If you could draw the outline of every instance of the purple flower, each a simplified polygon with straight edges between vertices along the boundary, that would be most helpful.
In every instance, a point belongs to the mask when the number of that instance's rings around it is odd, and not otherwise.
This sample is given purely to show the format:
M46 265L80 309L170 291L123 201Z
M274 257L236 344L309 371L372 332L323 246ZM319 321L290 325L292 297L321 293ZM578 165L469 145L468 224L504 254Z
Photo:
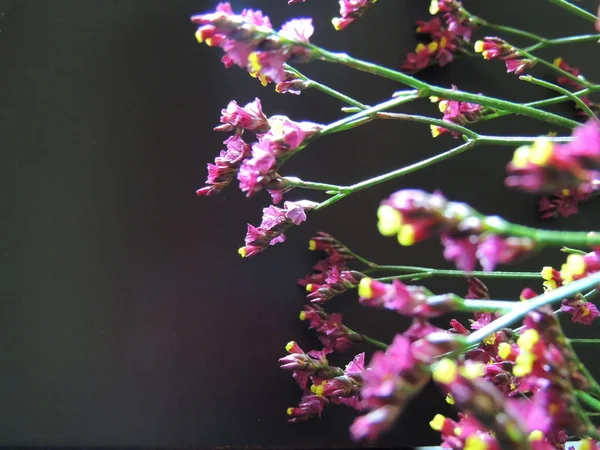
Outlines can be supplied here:
M571 315L572 322L587 325L591 325L600 313L597 307L593 303L584 301L582 297L575 297L577 298L566 299L562 301L561 311Z
M401 407L394 405L384 405L362 416L360 416L352 423L350 430L352 437L355 441L366 439L372 441L378 438L380 434L391 428L391 427L402 411Z
M234 135L223 142L226 144L227 149L221 151L219 156L215 160L215 164L208 164L208 176L206 182L207 186L196 191L197 195L202 196L208 196L220 192L231 183L244 159L250 155L250 147L240 136Z
M292 225L297 225L306 220L306 211L315 207L317 203L304 200L296 202L284 202L284 209L272 206L263 209L263 219L260 227L255 227L249 224L247 235L245 241L246 245L239 249L239 254L243 257L248 257L265 250L269 245L273 245L285 241L284 231Z
M504 264L509 263L514 261L523 255L529 253L535 249L535 242L528 238L505 237L501 237L497 235L490 235L481 242L477 250L477 254L484 271L493 271L494 267L499 263Z
M325 406L328 402L325 397L313 394L310 390L306 390L303 395L299 404L297 407L291 407L287 409L287 414L289 417L288 422L296 423L316 417L320 417Z

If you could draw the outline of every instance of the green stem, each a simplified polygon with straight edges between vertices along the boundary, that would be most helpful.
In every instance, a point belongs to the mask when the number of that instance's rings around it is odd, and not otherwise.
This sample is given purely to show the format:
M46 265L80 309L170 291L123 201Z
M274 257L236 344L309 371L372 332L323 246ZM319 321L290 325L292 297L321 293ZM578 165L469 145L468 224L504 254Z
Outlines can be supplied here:
M546 39L542 42L535 44L524 49L525 51L530 52L553 45L557 45L577 43L590 41L595 40L600 40L600 34L585 34L587 35L568 36L568 37L552 39Z
M379 265L373 268L379 270L403 272L430 272L437 276L456 277L468 277L491 278L510 278L533 279L537 279L541 278L540 272L521 272L499 271L490 272L478 271L467 272L459 270L453 270L437 269L414 266Z
M535 241L541 245L545 244L559 246L565 245L582 246L587 246L600 245L600 233L573 232L565 231L546 230L528 227L511 223L497 216L484 216L474 210L474 216L481 218L485 230L498 234L511 236L528 237Z
M388 348L388 345L382 342L375 339L369 337L369 336L361 334L360 336L362 339L364 341L371 344L380 349L385 350Z
M564 88L555 84L551 83L535 78L530 75L519 76L521 80L529 82L545 88L553 90L564 95L568 96L591 118L599 122L600 120L596 115L582 99L572 94L571 92Z
M418 90L420 96L428 96L433 95L441 98L476 103L488 107L508 111L569 128L575 128L579 123L552 113L542 111L532 107L492 97L430 85L409 75L351 57L347 54L330 52L312 44L306 44L316 57L326 61L342 64L353 68L380 76L399 82Z
M467 312L485 312L508 311L512 310L516 305L520 304L520 302L510 301L488 300L482 299L463 299L462 304L460 311Z
M583 391L577 391L577 398L587 405L587 406L600 412L600 400L597 399Z
M578 77L555 65L543 59L539 58L523 49L515 48L519 53L519 54L529 59L533 60L542 65L548 68L564 77L568 78L573 81L585 87L590 87L594 85L594 84L582 78Z
M361 109L365 109L369 107L363 104L352 98L340 92L314 80L310 79L303 74L295 68L284 63L284 68L288 71L293 73L297 77L302 80L306 82L307 88L313 88L333 97L345 103L352 105Z
M563 95L549 99L542 100L526 103L523 105L539 107L540 106L548 106L566 101L571 100L570 96ZM596 85L589 88L584 89L573 93L572 94L578 97L591 93L600 91L600 85ZM504 111L500 111L490 114L484 116L479 120L491 120L500 117L505 116L510 114L510 112Z
M509 326L525 316L531 311L542 306L553 303L572 296L578 292L584 291L596 287L600 282L600 272L591 275L585 278L581 279L547 292L524 302L519 302L516 307L506 314L498 318L487 325L469 335L466 339L468 344L475 344L480 342L489 335L501 329Z
M349 190L348 194L380 184L427 167L455 156L475 147L477 144L477 140L470 140L465 143L452 149L416 163L364 181L349 186Z
M295 177L284 177L285 187L290 186L307 189L317 190L338 193L343 191L347 189L342 186L324 183L305 181Z
M595 15L577 6L565 0L547 0L548 2L556 5L590 22L594 23L598 20Z
M380 112L400 105L411 101L419 97L415 94L390 99L372 107L367 108L357 113L332 123L326 126L320 130L319 135L322 136L345 130L347 125L367 118L371 118Z
M600 339L569 339L570 344L571 343L578 344L600 344Z
M574 254L585 255L586 253L587 252L578 249L568 248L570 247L563 246L560 250L561 252L569 254Z
M519 29L508 26L494 24L478 18L482 26L496 30L506 33L523 37L542 42L548 41L543 37L534 33L529 32Z

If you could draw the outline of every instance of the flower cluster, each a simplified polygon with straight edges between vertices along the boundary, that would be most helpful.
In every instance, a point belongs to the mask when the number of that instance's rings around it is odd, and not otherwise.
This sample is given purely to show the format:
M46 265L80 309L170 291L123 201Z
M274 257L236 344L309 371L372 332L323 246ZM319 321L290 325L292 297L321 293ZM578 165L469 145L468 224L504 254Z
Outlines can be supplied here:
M358 291L360 298L360 303L372 307L380 307L397 312L402 315L412 317L433 318L455 310L459 309L461 305L461 298L451 294L435 296L427 289L421 286L411 286L403 284L400 280L395 280L390 284L381 282L370 278L363 278L360 282Z
M441 100L437 97L430 97L432 102L439 102L439 109L443 114L443 120L460 125L463 125L475 122L481 117L482 111L482 106L474 103L449 100ZM435 125L430 125L431 133L434 138L442 134L450 132L447 128ZM452 130L452 134L454 138L458 138L461 134Z
M359 392L363 382L364 366L364 353L358 354L344 369L329 365L326 355L333 350L327 347L320 351L310 351L306 354L295 341L291 341L285 346L289 354L279 360L282 369L292 371L294 378L304 392L298 407L288 407L287 412L289 422L298 422L320 416L325 406L330 403L337 404L342 404L359 409ZM310 388L306 388L310 380L311 384Z
M342 315L339 313L328 314L325 310L317 305L312 306L306 306L304 310L300 312L300 319L309 321L309 328L314 329L319 334L319 338L325 347L341 352L348 350L353 344L363 342L363 337L349 328L342 324Z
M279 208L272 205L263 209L263 217L260 226L256 227L249 224L245 241L246 246L239 248L239 254L243 257L249 257L265 250L268 246L283 242L285 238L284 232L292 225L298 225L306 220L306 212L315 207L317 203L305 200L294 202L288 201L284 203L284 208Z
M591 120L575 128L573 132L573 140L565 144L553 143L545 137L539 137L533 144L520 147L515 150L513 158L506 168L509 174L504 183L510 187L516 187L529 192L546 192L551 193L566 187L578 187L589 194L598 189L600 182L600 126L596 120Z
M485 222L478 218L479 214L463 203L450 202L440 193L429 194L418 190L403 190L397 192L382 203L378 211L378 229L385 236L396 236L400 245L409 246L427 239L435 235L441 235L441 241L444 246L444 257L455 262L458 268L467 271L473 271L478 259L485 271L492 271L496 265L512 262L535 249L535 242L527 238L503 237L487 231Z
M556 83L574 92L584 89L584 85L583 85L568 77L564 76L560 76L556 78ZM583 77L580 73L580 69L575 67L571 67L563 58L559 57L553 61L553 65L574 76L583 79ZM579 97L589 108L597 114L600 110L600 104L593 102L588 95ZM579 105L575 103L575 107L578 108L578 116L587 117L586 112L580 109Z
M311 303L324 303L356 286L364 275L360 272L348 269L347 263L355 258L353 255L345 246L328 234L320 231L317 236L310 240L309 245L309 249L313 251L324 251L326 254L326 258L319 260L313 268L314 273L304 278L297 280L299 285L304 286L308 293L307 298Z
M437 356L460 348L461 341L448 333L442 332L432 334L413 342L404 335L396 335L392 343L385 352L376 352L371 359L368 367L363 376L364 382L361 392L362 400L361 405L371 412L357 418L351 426L351 433L354 439L358 440L365 439L374 440L383 432L389 429L408 403L427 383L430 379L429 366Z
M207 186L198 190L197 195L205 196L220 192L237 176L241 190L250 196L264 188L268 190L276 204L281 201L283 193L290 189L277 173L281 164L295 152L302 148L313 135L317 134L321 126L310 122L295 122L284 116L272 116L267 118L262 110L261 101L257 98L241 108L234 99L227 107L221 111L221 125L215 127L215 131L234 132L225 142L228 150L223 150L215 160L215 164L208 164ZM243 136L246 131L253 132L258 140L251 144L244 141Z
M474 49L477 53L481 53L485 60L499 59L504 61L508 73L513 73L517 75L522 73L527 69L533 67L536 61L521 57L520 52L502 39L495 37L485 37L484 39L475 42Z
M227 1L219 4L214 12L196 15L191 18L192 22L199 25L196 34L196 38L200 43L204 42L210 46L220 46L225 52L222 61L227 68L236 65L247 70L252 76L260 78L264 84L272 81L277 83L285 81L284 63L288 62L307 61L311 58L311 54L306 45L314 31L311 19L294 19L284 24L278 32L274 30L268 17L263 15L261 11L245 9L239 14L234 14L231 6Z
M402 68L406 72L415 73L427 67L434 65L444 66L453 61L455 54L465 51L465 43L469 42L474 29L474 25L462 7L461 3L455 0L432 0L430 7L430 14L438 16L429 21L417 21L416 33L427 38L428 42L418 44L414 52L408 54Z

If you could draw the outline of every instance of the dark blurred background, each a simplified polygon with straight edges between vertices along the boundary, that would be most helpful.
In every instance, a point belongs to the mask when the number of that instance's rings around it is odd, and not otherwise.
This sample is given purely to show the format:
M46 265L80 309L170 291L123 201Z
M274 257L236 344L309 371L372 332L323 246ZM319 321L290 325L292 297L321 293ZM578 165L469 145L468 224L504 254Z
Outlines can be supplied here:
M537 226L536 198L503 188L504 169L512 148L486 146L425 170L357 194L310 217L305 224L290 231L287 242L246 261L238 256L248 222L258 224L270 198L263 192L248 201L234 184L219 196L197 199L194 191L203 185L207 165L221 149L224 135L213 132L222 108L234 98L242 105L260 96L266 115L285 114L294 119L328 123L342 117L339 102L314 90L298 96L276 94L236 67L226 71L220 63L221 51L197 44L189 16L215 8L215 0L163 0L0 0L0 208L0 296L0 445L85 445L301 448L352 446L347 429L356 413L342 406L326 409L321 420L295 425L286 424L285 409L297 403L302 394L289 374L277 368L286 343L294 338L307 350L319 344L297 315L306 300L294 280L309 273L318 256L307 250L307 241L319 229L329 232L366 257L384 263L448 267L436 241L404 249L375 231L377 202L398 188L441 189L450 198L468 202L484 213L496 213L514 221ZM448 135L432 140L426 125L382 121L319 140L287 163L282 173L310 180L346 184L421 160L458 144ZM414 20L428 17L428 0L382 1L345 31L335 32L329 20L338 13L338 2L318 0L288 7L284 0L231 1L235 10L250 6L267 12L276 27L292 16L313 16L316 29L312 42L396 68L416 44ZM548 37L594 32L590 25L541 0L492 2L465 0L466 7L492 21L525 28ZM504 73L503 63L476 59L421 74L428 81L510 99L531 100L549 97L550 93ZM434 413L451 411L431 385L409 407L395 429L379 442L386 447L439 443L439 437L427 425ZM370 104L387 99L400 85L322 62L299 67L308 75ZM408 325L402 317L358 307L355 292L333 300L330 310L343 312L347 325L387 341ZM596 43L545 50L545 57L565 56L570 64L584 67L589 78L600 77ZM510 116L476 127L485 133L534 135L554 130L546 124ZM547 222L542 225L585 230L598 220L597 201L589 201L578 217ZM559 265L565 255L550 249L514 268L538 271L543 264ZM515 298L526 282L489 282L494 298ZM438 292L466 292L464 280L436 279L425 284ZM424 100L406 107L407 111L437 115L435 106ZM320 193L296 190L287 199L323 199ZM335 363L345 364L353 354L332 357ZM569 115L573 108L565 103L555 109ZM580 1L580 5L594 11L596 1ZM576 328L571 332L590 336L591 328Z

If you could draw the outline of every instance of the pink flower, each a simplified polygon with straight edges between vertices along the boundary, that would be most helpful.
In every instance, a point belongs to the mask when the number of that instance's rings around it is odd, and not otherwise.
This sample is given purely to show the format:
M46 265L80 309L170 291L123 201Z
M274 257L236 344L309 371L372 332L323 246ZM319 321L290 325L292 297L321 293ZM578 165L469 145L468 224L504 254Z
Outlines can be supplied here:
M279 359L280 367L285 370L289 370L293 372L293 377L302 389L306 388L308 381L311 376L317 375L323 370L329 370L330 368L326 355L331 353L331 349L325 348L321 351L317 351L313 350L305 353L296 342L292 341L285 345L289 355ZM339 369L336 374L340 375L343 373Z
M391 428L391 427L402 411L402 409L395 405L384 405L373 410L365 415L356 418L350 428L350 430L352 437L355 441L366 439L370 441L373 441L379 437L379 435Z
M215 160L215 164L208 164L208 176L206 182L207 186L196 191L196 194L200 196L208 196L220 192L231 183L244 159L250 155L250 147L239 135L235 135L228 138L225 142L227 149L221 151L219 156Z
M339 0L340 8L340 18L335 18L331 20L336 30L342 30L355 20L362 16L367 9L374 4L378 0Z
M338 313L328 314L321 308L317 306L307 306L300 314L300 320L309 320L309 328L316 330L319 335L319 339L326 348L331 348L340 352L345 352L355 343L362 342L362 337L342 324L342 315Z
M497 235L492 235L482 240L477 249L477 254L484 271L492 271L498 263L503 264L513 262L522 256L527 254L535 249L535 242L527 238L505 237L501 237Z
M279 83L285 80L285 73L282 64L291 59L297 61L310 59L310 51L301 45L307 43L313 31L311 19L296 19L284 24L279 32L274 31L268 17L264 16L261 11L247 9L238 15L234 14L229 3L220 3L214 12L192 16L192 21L200 26L195 34L199 42L205 42L210 46L219 46L226 52L222 60L226 67L237 65L248 70L250 74L261 79L265 83L272 81Z
M481 117L482 109L480 105L473 103L450 100L441 100L439 103L439 109L443 114L443 120L460 125L476 122ZM436 137L440 134L449 132L451 131L443 127L435 126L431 127L433 137ZM460 137L460 133L453 131L452 132L454 139Z
M285 237L284 233L286 229L293 225L298 225L306 220L306 211L315 207L317 203L304 200L296 202L284 202L284 209L272 206L263 209L263 219L260 227L255 227L249 224L247 235L245 241L246 245L238 250L242 257L252 256L264 250L270 245L274 245L284 241Z
M295 423L307 420L316 417L320 417L325 406L328 402L325 397L313 394L310 390L305 390L301 400L297 407L291 407L287 409L287 415L290 417L287 422Z
M253 102L247 104L243 108L239 106L235 100L232 100L227 107L221 111L221 122L224 125L216 126L215 131L233 131L237 129L243 129L253 131L256 133L263 133L269 130L270 126L262 110L260 99L256 98Z
M448 234L443 234L441 237L441 241L444 247L444 258L448 261L454 261L457 268L464 271L470 272L474 270L477 261L476 256L478 245L478 241L476 236L454 237Z

